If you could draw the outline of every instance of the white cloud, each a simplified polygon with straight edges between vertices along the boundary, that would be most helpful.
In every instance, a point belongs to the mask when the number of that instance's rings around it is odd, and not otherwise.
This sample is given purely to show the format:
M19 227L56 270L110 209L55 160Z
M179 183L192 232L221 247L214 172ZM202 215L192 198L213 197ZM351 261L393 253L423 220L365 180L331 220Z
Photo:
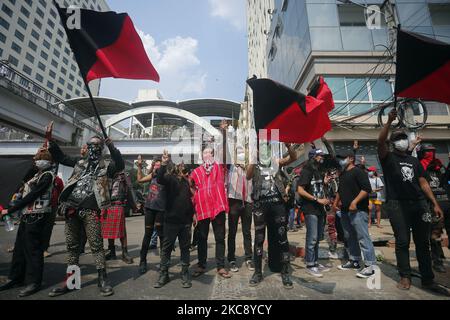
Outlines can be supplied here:
M211 16L221 18L227 21L232 25L239 30L241 30L245 27L246 21L246 15L245 0L208 0L210 5L211 11Z
M198 47L198 40L190 37L183 37L179 36L165 40L161 43L157 44L153 37L138 29L138 33L142 40L146 51L152 63L155 67L160 75L160 83L159 88L168 99L181 99L190 94L195 94L199 95L203 94L206 88L206 84L207 74L201 70L201 63L197 55Z

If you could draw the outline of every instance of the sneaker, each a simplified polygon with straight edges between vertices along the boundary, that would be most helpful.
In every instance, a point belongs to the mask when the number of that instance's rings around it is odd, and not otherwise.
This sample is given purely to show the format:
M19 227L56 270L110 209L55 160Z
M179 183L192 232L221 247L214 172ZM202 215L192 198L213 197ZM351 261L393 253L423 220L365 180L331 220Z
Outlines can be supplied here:
M328 254L329 259L338 260L339 258L338 254L336 253L338 252L333 252L329 251Z
M254 264L252 260L247 260L245 263L249 271L254 271L255 269Z
M239 268L237 266L235 261L231 261L230 264L230 271L234 272L238 272L239 270Z
M316 267L317 269L318 267L319 272L328 272L332 269L328 267L321 264L317 264Z
M338 269L343 270L360 270L361 268L359 262L353 261L348 261L347 263L339 266Z
M323 275L320 271L318 267L308 267L306 270L307 273L315 277L322 278L323 276Z
M356 276L359 278L365 279L369 278L375 274L375 271L374 271L372 266L368 266L364 268L357 273Z
M293 229L289 229L288 232L294 233L300 231L298 229L294 228Z

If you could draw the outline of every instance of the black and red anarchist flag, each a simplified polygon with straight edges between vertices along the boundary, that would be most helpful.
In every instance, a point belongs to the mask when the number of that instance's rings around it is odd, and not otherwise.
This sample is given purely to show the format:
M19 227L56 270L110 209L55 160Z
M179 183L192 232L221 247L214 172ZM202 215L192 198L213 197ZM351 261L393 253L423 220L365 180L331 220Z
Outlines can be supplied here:
M147 55L141 40L128 14L112 12L100 12L76 8L61 8L54 2L57 8L71 47L86 84L95 79L112 77L117 78L149 80L160 82L158 73L150 61ZM79 19L79 25L75 24L73 19Z
M334 107L332 96L329 96L326 91L328 87L324 82L319 84L315 93L328 101L321 100L312 96L306 96L294 90L269 79L261 79L251 78L247 82L253 91L253 104L256 130L267 129L269 135L268 139L271 139L270 134L271 130L279 130L279 142L300 143L310 142L320 138L331 129L331 123L328 114L331 103Z
M395 95L399 97L415 98L440 102L450 104L450 44L426 37L416 33L402 30L398 30L397 66Z

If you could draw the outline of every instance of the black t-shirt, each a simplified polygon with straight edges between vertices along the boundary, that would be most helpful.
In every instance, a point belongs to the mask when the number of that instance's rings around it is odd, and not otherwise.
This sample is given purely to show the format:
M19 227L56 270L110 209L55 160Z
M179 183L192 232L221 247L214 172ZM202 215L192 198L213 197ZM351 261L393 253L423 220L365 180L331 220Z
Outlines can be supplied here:
M418 159L409 155L403 155L393 152L388 152L386 158L380 160L384 175L385 182L386 200L423 200L425 197L420 187L419 180L420 177L425 177L423 168Z
M297 181L297 186L302 186L305 190L307 192L315 197L319 198L317 199L325 198L324 192L323 179L323 175L318 171L309 165L304 167ZM320 215L325 213L325 210L323 206L315 201L310 200L302 197L302 206L304 214L309 214Z
M341 208L343 212L349 212L349 208L354 199L359 195L361 191L366 191L367 193L371 193L372 189L367 173L359 167L355 167L348 171L344 171L339 178L339 185L338 192L340 196L342 204L342 208ZM369 199L370 198L366 197L357 204L358 211L362 211L367 212L369 204Z
M166 205L166 195L165 188L164 186L157 183L157 177L155 176L152 180L149 186L149 193L145 203L145 207L152 210L161 211L165 211Z

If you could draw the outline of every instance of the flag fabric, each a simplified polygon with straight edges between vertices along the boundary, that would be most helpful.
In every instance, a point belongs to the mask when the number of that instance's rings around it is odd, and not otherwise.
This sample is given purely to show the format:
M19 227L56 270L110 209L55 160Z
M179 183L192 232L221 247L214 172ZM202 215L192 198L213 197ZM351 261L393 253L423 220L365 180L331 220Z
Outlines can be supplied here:
M334 109L335 105L332 92L322 76L321 75L311 89L309 95L316 98L316 99L324 101L324 105L328 113L329 112L330 112Z
M402 30L398 30L397 66L395 95L399 97L414 98L440 102L450 104L450 44L426 37L416 33Z
M100 12L78 8L74 9L60 8L55 1L54 3L57 8L64 28L68 37L69 42L83 77L86 83L96 79L109 77L118 78L149 80L159 82L159 77L158 73L150 61L147 55L141 40L130 18L127 13L105 12ZM74 10L80 10L79 14L80 22L79 29L75 26L68 26L68 20L70 19L69 24L73 22Z
M306 96L294 90L269 79L258 79L254 78L247 81L248 85L253 89L253 105L256 130L267 129L269 135L268 139L272 140L270 134L270 130L279 130L279 142L300 143L310 142L320 138L331 129L331 123L328 116L327 106L324 101L311 96Z

